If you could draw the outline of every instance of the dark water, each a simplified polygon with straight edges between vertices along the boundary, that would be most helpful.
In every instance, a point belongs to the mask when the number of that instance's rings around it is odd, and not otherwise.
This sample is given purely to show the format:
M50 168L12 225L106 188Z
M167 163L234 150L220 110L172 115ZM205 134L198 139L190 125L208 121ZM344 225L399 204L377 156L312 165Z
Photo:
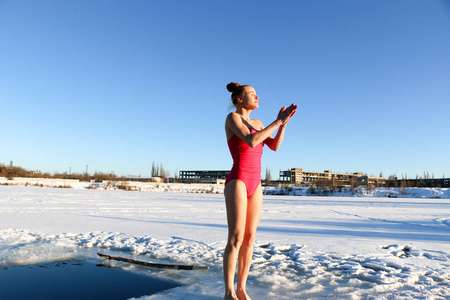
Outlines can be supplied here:
M43 299L47 300L56 299L60 300L63 299L95 299L120 300L149 295L168 289L180 286L178 283L157 278L138 274L118 269L109 268L98 266L93 262L79 261L67 261L65 262L56 262L20 267L11 267L5 270L0 268L0 300L32 299L35 300Z

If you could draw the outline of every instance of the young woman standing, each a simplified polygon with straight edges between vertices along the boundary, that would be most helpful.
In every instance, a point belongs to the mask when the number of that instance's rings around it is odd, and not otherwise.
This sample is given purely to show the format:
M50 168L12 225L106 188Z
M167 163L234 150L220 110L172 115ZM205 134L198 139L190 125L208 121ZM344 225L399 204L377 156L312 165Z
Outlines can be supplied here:
M263 146L267 145L272 151L277 151L282 143L287 123L296 112L298 106L293 104L288 107L281 108L275 121L266 127L259 120L250 118L250 113L259 107L259 99L254 88L248 85L240 85L236 83L231 83L226 86L231 94L231 98L236 111L229 114L226 119L225 128L228 145L233 159L233 167L226 180L224 193L226 204L228 228L228 239L224 254L223 264L225 288L225 299L233 299L246 300L250 299L246 292L246 284L253 253L253 246L262 208L261 167L261 158L263 151ZM233 289L237 262L239 262L238 269L237 290ZM270 136L278 129L275 137Z

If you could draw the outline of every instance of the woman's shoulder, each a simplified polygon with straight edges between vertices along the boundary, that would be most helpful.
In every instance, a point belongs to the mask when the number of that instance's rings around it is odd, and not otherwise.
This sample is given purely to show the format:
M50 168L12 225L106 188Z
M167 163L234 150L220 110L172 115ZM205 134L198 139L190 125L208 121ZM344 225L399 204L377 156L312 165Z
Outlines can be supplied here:
M241 121L241 117L238 113L234 112L231 112L227 115L226 122L236 122Z
M240 115L236 112L230 112L227 116L227 118L232 117L239 117Z

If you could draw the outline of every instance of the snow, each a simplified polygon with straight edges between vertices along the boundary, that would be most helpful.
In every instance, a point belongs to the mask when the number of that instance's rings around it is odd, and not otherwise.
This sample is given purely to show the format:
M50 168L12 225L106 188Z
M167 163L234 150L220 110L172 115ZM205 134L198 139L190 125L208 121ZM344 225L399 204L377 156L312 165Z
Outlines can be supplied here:
M305 189L291 189L288 195L265 195L262 216L255 245L254 260L249 277L248 292L255 299L450 299L450 205L448 189L378 189L368 192L342 191L329 197L308 196ZM190 264L209 266L209 271L183 271L152 269L109 262L117 267L182 282L183 286L139 299L223 299L222 269L222 258L227 232L224 200L220 186L207 186L129 183L142 191L105 190L102 184L95 189L85 189L92 183L62 182L53 180L39 181L44 187L35 186L36 181L10 181L3 179L0 183L9 183L0 187L0 268L58 260L83 259L99 259L95 252L100 252L154 262ZM386 198L387 193L397 192L398 198ZM272 188L271 194L282 193L281 189ZM69 184L72 188L51 188Z

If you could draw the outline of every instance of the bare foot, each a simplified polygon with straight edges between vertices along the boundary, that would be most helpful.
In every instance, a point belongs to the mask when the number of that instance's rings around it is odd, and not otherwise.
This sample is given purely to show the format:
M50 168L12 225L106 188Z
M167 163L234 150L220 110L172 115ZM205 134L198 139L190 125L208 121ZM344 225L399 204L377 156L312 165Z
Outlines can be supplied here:
M245 291L242 290L237 292L238 298L240 300L251 300L251 299L247 294Z
M228 293L224 296L224 300L239 300L239 299L234 293L230 294L232 293L228 294Z

